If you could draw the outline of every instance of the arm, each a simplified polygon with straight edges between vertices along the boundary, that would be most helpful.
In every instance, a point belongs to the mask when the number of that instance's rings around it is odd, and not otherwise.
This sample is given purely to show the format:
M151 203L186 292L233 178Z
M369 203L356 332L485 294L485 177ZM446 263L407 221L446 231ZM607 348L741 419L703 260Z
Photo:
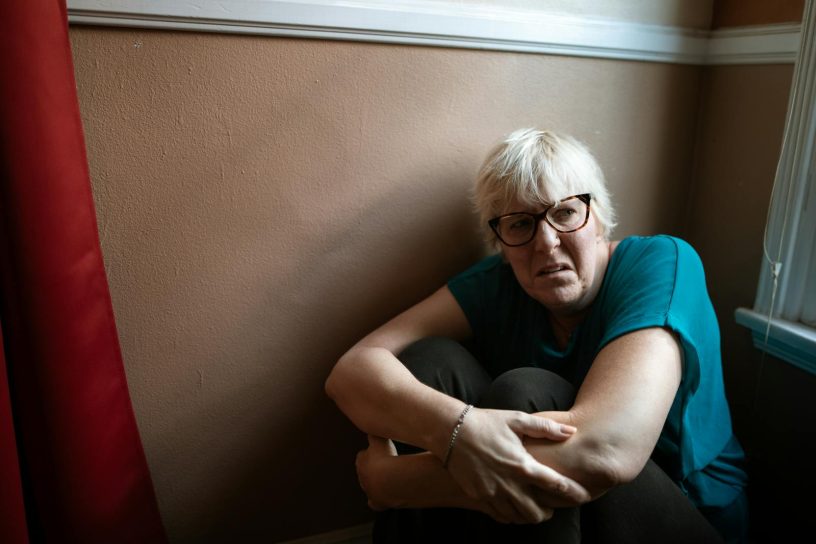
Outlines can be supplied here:
M368 498L370 507L375 510L398 508L452 507L479 510L487 504L467 497L431 453L398 456L395 448L391 440L368 435L369 448L358 453L356 460L356 467L360 484Z
M640 473L655 446L680 383L682 368L682 352L677 338L668 330L661 328L650 328L629 333L611 342L603 348L594 361L579 391L573 408L566 412L543 412L539 415L578 427L579 431L568 441L556 443L538 440L525 440L526 445L536 459L581 483L596 498L612 487L632 480Z
M492 501L476 499L465 494L448 471L444 469L435 457L427 452L411 455L398 456L391 440L369 436L369 448L358 453L356 463L360 484L367 495L371 509L446 507L470 509L480 511L503 523L537 523L549 519L553 513L553 506L572 505L573 501L560 498L561 490L549 495L546 502L552 506L544 506L540 504L546 492L539 493L531 487L523 497L507 509L497 507ZM560 476L547 467L543 468L552 472L554 481Z
M387 437L417 446L432 452L440 458L444 455L452 426L464 406L462 402L432 389L417 381L395 356L414 341L427 336L446 336L460 341L471 334L467 320L450 292L444 287L423 301L399 315L361 340L341 357L331 372L326 383L326 392L359 429L371 435Z
M443 485L456 482L460 490L426 489L425 493L410 493L398 499L419 507L419 502L427 500L440 507L452 500L486 500L504 519L517 520L521 514L537 511L528 519L541 519L541 510L527 492L533 485L578 501L588 498L586 491L571 480L536 462L523 446L521 435L564 441L570 434L550 420L519 412L473 409L468 415L463 434L457 441L457 459L449 467L452 472L444 471L440 461L445 455L453 426L465 403L434 390L417 381L394 355L413 341L426 336L444 336L461 340L471 335L468 320L446 286L430 297L390 321L361 340L338 361L326 382L326 392L358 428L370 435L386 437L421 447L433 455L394 459L382 465L390 467L388 482L403 482L403 489L432 477ZM394 486L387 488L396 495L401 488ZM451 499L449 491L463 494Z
M632 480L639 474L649 457L658 438L680 382L682 355L678 341L673 334L661 327L631 332L608 344L597 356L580 390L572 410L564 412L544 412L537 414L565 424L578 426L579 431L567 441L555 441L524 437L524 444L535 459L541 462L545 470L554 470L571 478L586 488L593 499L615 486ZM505 511L498 511L486 501L473 501L456 486L453 476L427 455L389 457L381 446L361 452L358 463L362 483L374 506L385 508L440 506L450 506L477 509L489 514L499 521L509 521ZM530 486L524 490L528 497L534 496L540 509L537 513L528 503L520 502L514 509L525 509L526 520L549 519L553 507L576 505L586 501L568 493L559 493L555 487L535 489ZM484 431L465 424L457 444L457 462L463 454L461 449L484 443L484 439L474 437ZM451 463L451 470L456 470L456 463ZM431 495L436 501L426 502Z

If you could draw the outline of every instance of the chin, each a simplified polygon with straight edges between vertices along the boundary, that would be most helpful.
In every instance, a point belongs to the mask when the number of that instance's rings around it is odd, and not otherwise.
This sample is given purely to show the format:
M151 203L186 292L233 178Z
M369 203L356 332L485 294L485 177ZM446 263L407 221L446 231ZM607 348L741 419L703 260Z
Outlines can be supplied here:
M563 312L569 312L577 307L577 298L572 296L565 297L553 296L552 292L548 292L536 297L533 297L548 309L552 311Z

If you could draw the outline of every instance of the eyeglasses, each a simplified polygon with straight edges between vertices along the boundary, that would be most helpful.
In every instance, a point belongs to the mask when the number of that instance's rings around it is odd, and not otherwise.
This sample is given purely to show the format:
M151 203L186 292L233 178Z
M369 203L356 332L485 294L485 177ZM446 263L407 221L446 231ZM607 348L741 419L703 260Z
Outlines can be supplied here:
M504 245L512 247L524 245L533 240L538 229L539 223L542 219L558 232L567 233L579 230L587 224L590 212L591 194L581 194L568 197L554 205L537 214L518 212L506 214L493 218L488 221L489 226Z

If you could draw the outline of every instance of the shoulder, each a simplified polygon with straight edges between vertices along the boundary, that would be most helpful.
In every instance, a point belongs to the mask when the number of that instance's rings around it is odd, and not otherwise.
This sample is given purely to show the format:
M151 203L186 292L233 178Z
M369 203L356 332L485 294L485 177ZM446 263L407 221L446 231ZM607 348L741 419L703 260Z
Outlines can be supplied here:
M473 281L484 281L490 278L494 278L497 280L511 268L502 258L499 253L488 256L467 268L449 280L448 285L456 285L475 282Z
M646 253L657 253L666 252L673 253L686 252L697 253L694 249L687 241L675 236L663 234L656 234L658 235L642 236L635 235L627 237L617 242L616 252L619 250L625 253L633 253L637 254Z
M618 267L628 268L635 265L648 268L667 266L675 268L679 271L689 268L702 268L702 263L699 255L689 242L674 236L661 234L650 236L632 236L625 238L619 242L613 253L613 260L611 264Z
M450 279L447 283L448 289L468 319L471 329L475 333L484 330L488 316L495 316L502 307L503 302L513 297L506 296L512 291L514 277L510 265L503 261L501 255L496 254L485 258Z
M655 235L653 236L633 236L623 239L616 248L609 265L602 290L602 305L610 311L622 311L629 313L636 308L662 315L669 311L676 300L678 294L683 294L691 290L698 290L705 285L700 258L692 246L682 239L667 235Z
M505 263L500 254L494 254L486 257L472 265L460 273L456 275L453 279L470 277L476 275L492 274L500 270Z

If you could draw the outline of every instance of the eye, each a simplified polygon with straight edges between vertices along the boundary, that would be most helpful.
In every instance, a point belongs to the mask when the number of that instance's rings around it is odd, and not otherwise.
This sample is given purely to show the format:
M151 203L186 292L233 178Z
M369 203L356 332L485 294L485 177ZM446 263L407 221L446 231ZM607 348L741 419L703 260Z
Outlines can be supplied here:
M533 227L534 222L533 218L526 215L517 216L508 218L507 224L507 228L514 230L528 230Z
M554 209L550 215L555 220L560 222L567 220L579 212L574 208L569 206L565 206Z

